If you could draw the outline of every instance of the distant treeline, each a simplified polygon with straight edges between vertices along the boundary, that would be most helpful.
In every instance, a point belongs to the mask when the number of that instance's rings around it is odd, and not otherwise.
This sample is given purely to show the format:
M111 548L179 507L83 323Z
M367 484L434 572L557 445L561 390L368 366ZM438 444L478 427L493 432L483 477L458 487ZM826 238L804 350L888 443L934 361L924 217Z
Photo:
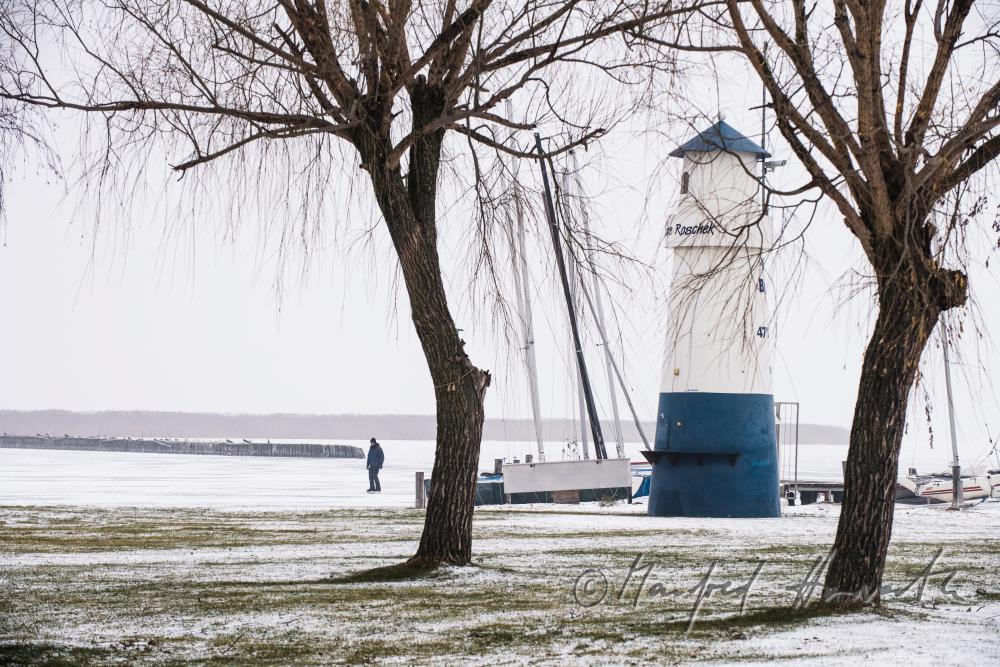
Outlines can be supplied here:
M432 440L435 436L435 417L427 415L330 415L274 414L266 415L132 411L74 412L59 410L0 411L0 433L15 435L90 436L113 437L232 438L269 439L366 440L372 436L387 440ZM534 427L531 419L487 419L484 428L484 440L534 440ZM839 426L800 424L800 442L804 444L842 444L848 441L848 430ZM548 419L543 422L544 440L558 441L573 439L574 421L569 419ZM641 441L633 422L622 423L624 439L632 443ZM604 434L607 441L614 441L611 423L604 423ZM645 422L644 428L648 438L653 439L654 424Z

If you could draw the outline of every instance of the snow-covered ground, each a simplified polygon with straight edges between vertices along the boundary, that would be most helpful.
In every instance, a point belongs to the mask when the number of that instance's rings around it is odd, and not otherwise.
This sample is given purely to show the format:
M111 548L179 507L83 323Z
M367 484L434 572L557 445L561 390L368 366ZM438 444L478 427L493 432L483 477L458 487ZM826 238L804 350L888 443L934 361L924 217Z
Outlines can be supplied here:
M383 441L387 462L380 476L383 494L365 494L368 482L363 459L316 459L196 456L162 454L0 449L0 505L70 505L176 507L254 508L262 509L352 507L410 507L414 500L414 472L423 470L429 477L433 467L434 443L422 441ZM847 447L831 445L804 445L799 448L799 475L801 479L839 479ZM494 458L515 459L533 451L529 443L483 442L480 465L482 471L492 470ZM947 462L941 453L928 450L905 455L900 468L916 465L923 470L944 468ZM548 460L560 460L563 456L563 443L546 443ZM626 451L631 460L641 460L641 443L626 443ZM794 463L789 450L781 464L782 476L790 478ZM365 447L365 442L336 441Z
M342 577L400 561L412 553L421 530L421 511L365 508L292 512L240 512L198 509L0 506L0 654L26 663L213 664L758 664L831 665L882 664L1000 665L1000 502L990 502L959 514L932 508L899 507L885 582L900 590L927 573L922 598L915 587L887 596L881 612L819 617L795 612L797 591L807 592L811 567L830 547L839 507L825 504L788 508L782 519L744 520L649 518L638 507L614 506L487 508L476 513L475 567L451 569L429 578L404 581L354 581ZM730 582L731 590L747 585L745 617L738 616L742 596L707 588ZM636 559L650 574L628 578Z
M898 507L885 582L893 587L879 612L819 617L796 611L796 594L809 592L814 564L827 553L836 530L840 507L826 504L784 508L780 520L648 518L643 505L481 507L475 518L475 565L412 581L360 581L336 579L406 559L419 541L424 513L412 509L414 470L432 470L432 443L387 442L382 495L368 495L363 461L0 450L0 664L593 664L885 664L998 665L1000 655L1000 501L986 502L958 514L939 507ZM800 475L836 478L844 448L802 446ZM481 465L490 470L493 458L522 456L526 449L485 442ZM634 563L650 571L642 586L629 573ZM747 586L745 617L739 613L741 586ZM910 584L927 574L922 596ZM730 582L730 594L708 588Z

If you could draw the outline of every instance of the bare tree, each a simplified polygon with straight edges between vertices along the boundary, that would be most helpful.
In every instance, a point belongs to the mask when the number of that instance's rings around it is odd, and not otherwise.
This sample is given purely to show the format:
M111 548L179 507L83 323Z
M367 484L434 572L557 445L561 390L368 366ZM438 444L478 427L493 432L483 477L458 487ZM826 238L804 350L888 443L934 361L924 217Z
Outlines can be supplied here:
M36 109L28 108L0 97L0 232L2 232L7 210L6 185L11 178L16 158L29 149L36 161L48 171L58 174L60 170L59 161L46 140L44 123ZM0 71L4 68L8 54L0 48Z
M23 139L24 133L24 127L14 108L5 105L0 107L0 223L2 223L6 208L5 186L10 176L8 169L11 163L15 149L19 147Z
M703 12L699 21L685 22L665 45L695 51L732 53L748 62L766 87L779 131L808 174L807 187L820 192L833 203L871 265L880 309L865 353L851 433L844 502L825 585L825 601L849 605L878 601L892 523L899 451L905 426L907 404L923 350L942 313L966 303L968 290L963 239L967 223L981 220L982 201L969 193L981 188L986 169L1000 152L1000 22L995 5L974 0L873 2L836 0L828 7L800 0L727 0L726 10Z
M596 138L631 109L629 102L606 87L641 83L663 66L664 58L648 45L638 47L622 39L629 30L653 31L684 11L683 3L526 0L516 4L479 0L376 0L243 2L234 0L116 0L100 3L75 0L5 1L0 16L0 33L15 57L0 72L0 98L12 103L82 113L94 119L106 143L98 161L85 175L91 185L102 185L109 166L127 152L144 160L155 145L185 154L172 168L182 176L218 163L226 170L240 163L253 184L275 164L272 146L299 143L302 172L276 175L291 187L307 173L314 179L309 197L322 200L331 169L327 142L346 146L346 160L364 171L398 257L414 324L434 385L437 415L437 449L423 537L410 566L469 563L473 506L483 415L483 398L491 376L470 361L449 307L438 250L440 171L448 154L468 156L456 173L470 183L478 201L477 243L487 243L491 188L504 181L489 174L504 167L498 156L530 157L529 137L517 142L518 133L542 126L559 131L548 152L551 156ZM519 118L504 113L507 100L514 100Z

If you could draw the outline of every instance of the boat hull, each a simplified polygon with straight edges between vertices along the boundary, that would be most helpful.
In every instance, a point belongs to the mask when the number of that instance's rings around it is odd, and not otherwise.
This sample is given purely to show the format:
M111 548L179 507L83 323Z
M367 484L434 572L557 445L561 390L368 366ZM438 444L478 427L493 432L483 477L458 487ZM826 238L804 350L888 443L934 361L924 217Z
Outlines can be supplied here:
M952 476L943 473L930 475L901 477L898 481L896 489L896 502L907 504L922 504L949 503L953 501L954 487ZM978 500L992 497L1000 497L1000 472L991 471L985 474L962 476L962 501Z

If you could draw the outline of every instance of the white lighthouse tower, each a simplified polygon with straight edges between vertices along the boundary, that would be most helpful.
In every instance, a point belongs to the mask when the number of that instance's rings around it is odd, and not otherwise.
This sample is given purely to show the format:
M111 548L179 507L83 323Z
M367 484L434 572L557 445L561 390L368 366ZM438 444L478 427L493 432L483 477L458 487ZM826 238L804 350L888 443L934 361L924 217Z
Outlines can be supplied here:
M768 152L721 120L672 152L670 156L683 158L680 196L675 212L667 218L666 241L674 256L669 298L670 310L654 450L649 454L653 467L649 514L681 516L776 516L780 513L773 405L767 281L763 271L762 252L770 247L773 232L759 199L759 175Z

